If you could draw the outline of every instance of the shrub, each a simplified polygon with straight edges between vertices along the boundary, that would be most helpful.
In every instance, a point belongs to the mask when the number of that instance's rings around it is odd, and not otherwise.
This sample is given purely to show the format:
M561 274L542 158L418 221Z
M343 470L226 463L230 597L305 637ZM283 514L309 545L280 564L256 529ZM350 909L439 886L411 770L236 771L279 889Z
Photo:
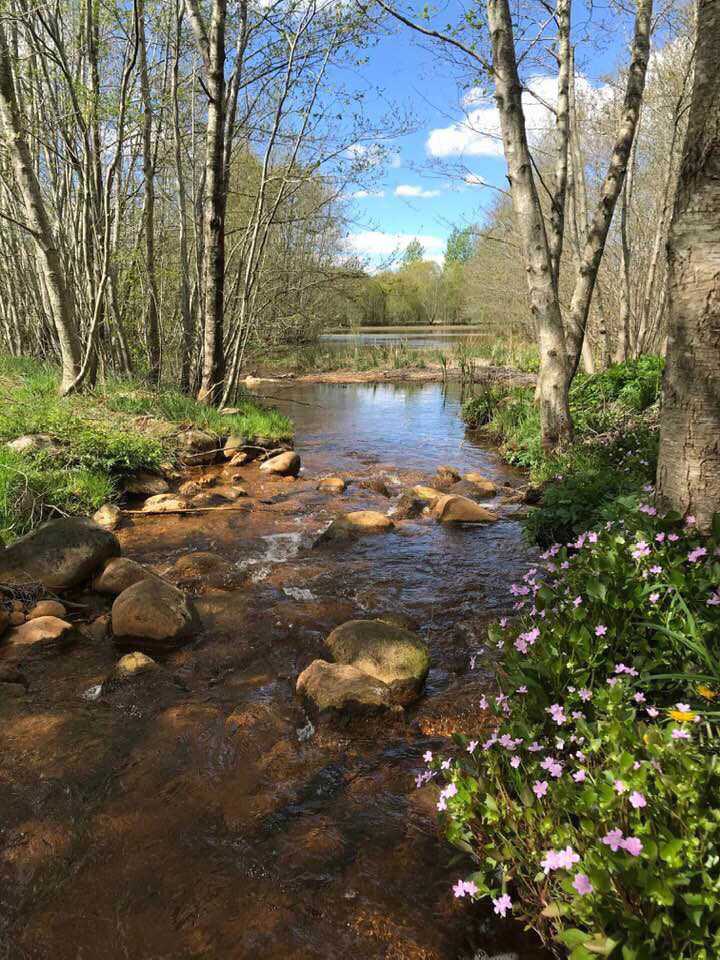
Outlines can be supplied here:
M470 427L482 426L501 443L502 453L509 462L530 470L532 481L545 487L542 503L527 518L526 529L530 538L543 545L568 538L579 531L615 515L618 501L635 494L655 476L657 457L657 436L656 413L663 363L660 358L650 356L616 365L592 377L579 374L571 387L570 402L577 438L570 446L549 455L542 450L539 414L532 389L495 387L463 406L463 416Z
M489 646L503 650L498 692L480 706L487 711L490 733L482 744L457 735L458 752L451 761L432 758L419 783L440 774L447 781L438 801L449 840L474 856L478 869L455 887L456 896L491 897L497 914L510 913L569 949L572 960L608 956L631 960L660 958L712 960L720 947L720 811L716 808L720 776L714 723L720 715L713 704L720 688L720 518L708 540L697 535L691 518L657 517L652 506L646 504L597 532L585 533L567 547L553 546L514 589L519 617L512 625L503 620L488 631Z

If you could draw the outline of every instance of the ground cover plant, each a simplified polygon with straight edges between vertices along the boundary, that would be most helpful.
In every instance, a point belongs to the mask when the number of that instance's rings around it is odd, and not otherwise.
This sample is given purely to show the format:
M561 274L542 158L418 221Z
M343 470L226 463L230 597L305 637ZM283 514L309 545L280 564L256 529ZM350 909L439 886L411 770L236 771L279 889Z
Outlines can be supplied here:
M532 389L493 386L469 399L463 407L463 416L470 427L483 429L500 443L503 455L509 462L528 469L532 481L543 486L543 496L539 507L530 513L526 525L530 537L543 545L568 538L582 529L610 518L630 504L645 484L654 478L657 464L658 406L663 363L658 357L643 357L612 367L592 377L577 375L571 390L571 408L576 430L575 442L548 455L542 448L539 417Z
M720 780L717 729L720 682L720 517L710 538L698 535L693 517L659 516L649 499L637 508L565 545L553 544L519 584L513 586L517 619L500 621L488 633L488 648L501 653L499 689L480 703L488 718L487 739L478 742L459 735L450 757L426 755L427 767L417 782L444 781L437 803L448 838L475 859L475 870L457 880L456 897L490 898L495 913L524 921L546 939L567 947L573 960L604 956L633 960L712 960L720 948L720 818L716 801Z
M249 438L285 439L293 435L290 421L275 410L267 410L248 399L239 402L236 416L226 416L172 389L151 390L142 384L115 379L85 394L61 399L58 392L59 374L55 366L29 359L0 358L0 392L3 398L0 413L0 537L6 542L30 530L35 524L53 515L90 513L117 495L124 477L140 469L154 470L174 458L176 433L184 426L193 426L223 435L231 433ZM15 452L6 443L27 434L44 434L53 440L53 449L27 453Z

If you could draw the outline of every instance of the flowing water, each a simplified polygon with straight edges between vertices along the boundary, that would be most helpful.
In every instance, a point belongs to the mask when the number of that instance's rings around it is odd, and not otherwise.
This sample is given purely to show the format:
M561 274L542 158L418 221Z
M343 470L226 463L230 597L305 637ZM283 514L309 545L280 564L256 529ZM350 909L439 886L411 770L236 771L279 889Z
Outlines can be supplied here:
M450 885L469 868L437 835L432 787L416 790L413 780L425 751L448 749L447 735L455 729L473 734L484 726L476 701L493 684L493 658L479 651L482 622L510 606L509 585L533 560L511 508L503 507L501 521L491 526L447 528L426 518L398 523L395 532L312 548L315 537L338 512L368 508L387 512L402 488L430 477L442 462L514 485L520 481L491 450L465 433L458 415L460 396L452 386L277 384L261 385L295 421L304 474L293 482L264 480L253 465L242 470L249 494L243 510L192 515L136 517L119 531L124 553L163 572L178 556L211 550L236 563L244 578L241 587L223 591L201 582L191 585L203 626L188 645L163 659L167 679L149 689L132 686L119 697L99 697L97 688L119 654L110 639L84 639L69 651L23 664L30 692L7 697L0 682L0 960L277 960L479 960L490 957L530 960L546 955L513 924L494 917L490 908L453 900ZM297 674L324 652L323 637L344 620L390 612L412 620L430 645L432 665L425 696L400 717L313 723L293 693ZM353 479L341 498L316 491L317 477L333 473ZM85 620L107 609L107 602L87 591L72 597ZM361 485L383 477L391 499Z

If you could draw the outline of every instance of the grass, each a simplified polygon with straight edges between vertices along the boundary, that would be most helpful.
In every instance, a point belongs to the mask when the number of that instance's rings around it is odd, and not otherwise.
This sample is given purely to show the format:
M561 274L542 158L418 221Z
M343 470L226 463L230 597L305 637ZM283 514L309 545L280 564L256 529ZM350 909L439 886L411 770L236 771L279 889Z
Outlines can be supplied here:
M277 372L286 371L297 373L319 373L347 370L358 372L373 370L424 369L437 364L446 370L467 370L477 361L486 364L511 367L526 372L536 372L538 368L537 348L526 344L509 343L478 336L460 340L446 349L409 347L403 342L395 344L371 344L360 342L345 349L329 349L322 341L297 347L285 347L267 355L259 354L253 359L257 367Z
M529 537L543 545L567 540L582 531L604 520L613 518L619 509L641 493L643 486L654 481L657 459L657 416L663 363L659 357L644 357L618 365L592 377L577 375L571 390L571 407L576 433L575 443L548 456L542 451L539 416L532 390L491 387L467 401L462 414L470 427L483 429L499 441L504 456L509 462L528 469L532 481L545 487L542 502L527 518L526 526Z
M147 386L129 381L110 380L93 392L68 398L59 397L57 368L31 359L0 357L0 538L7 542L31 530L38 522L56 515L87 514L118 495L125 477L141 469L152 470L175 458L175 436L180 426L193 426L224 436L231 433L251 440L262 438L276 441L292 437L292 422L274 410L265 409L247 399L238 404L239 414L227 417L171 389L148 390ZM22 435L42 433L51 436L60 448L58 456L43 452L30 455L14 452L5 443Z

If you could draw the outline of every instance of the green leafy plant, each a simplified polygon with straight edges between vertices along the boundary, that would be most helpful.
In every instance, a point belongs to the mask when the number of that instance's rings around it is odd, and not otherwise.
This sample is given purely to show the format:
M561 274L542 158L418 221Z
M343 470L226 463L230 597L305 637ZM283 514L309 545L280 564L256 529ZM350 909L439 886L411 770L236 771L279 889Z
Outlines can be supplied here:
M458 734L452 758L431 757L419 784L439 776L446 781L437 801L448 838L475 859L476 869L454 886L455 896L490 897L496 913L514 916L568 949L573 960L604 956L626 960L712 960L720 947L720 885L718 713L720 620L720 517L708 539L697 534L692 518L660 517L648 502L598 531L585 532L567 546L553 545L513 590L519 617L511 623L504 619L488 631L488 647L503 652L498 692L480 702L487 715L488 737L482 743Z

